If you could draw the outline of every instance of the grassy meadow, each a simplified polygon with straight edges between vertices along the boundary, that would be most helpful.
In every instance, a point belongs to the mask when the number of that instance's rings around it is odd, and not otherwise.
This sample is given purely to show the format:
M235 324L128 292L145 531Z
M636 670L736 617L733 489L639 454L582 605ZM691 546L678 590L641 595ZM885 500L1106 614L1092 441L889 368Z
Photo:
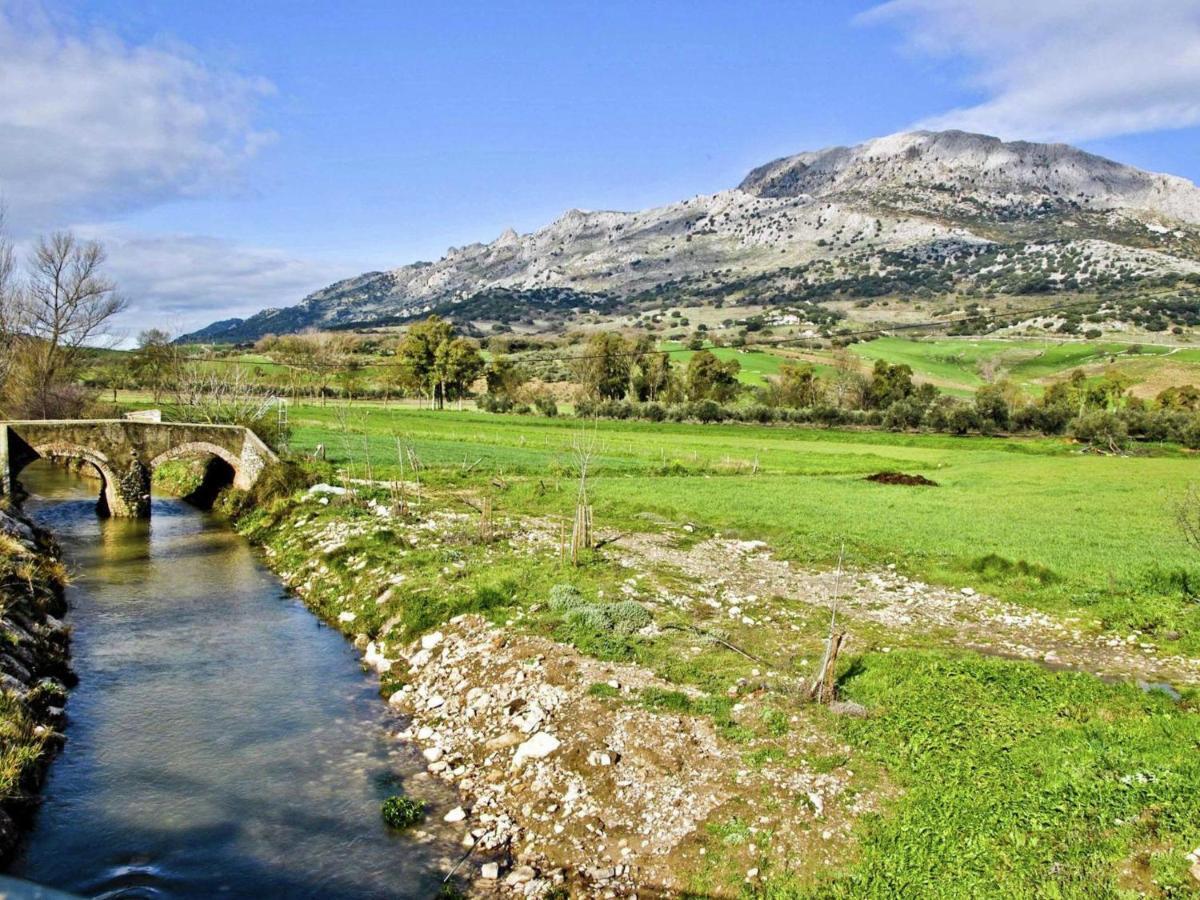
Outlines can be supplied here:
M398 476L396 438L414 451L431 480L481 485L497 475L512 484L495 502L514 511L568 514L573 500L573 443L594 443L591 494L599 527L643 527L646 513L769 542L786 557L804 563L830 565L845 541L849 562L859 566L893 564L911 576L954 585L970 585L1023 605L1079 616L1087 627L1124 633L1137 628L1169 643L1173 631L1187 647L1200 648L1200 557L1187 547L1174 523L1173 505L1197 476L1195 457L1165 448L1154 456L1116 457L1085 454L1066 440L961 437L750 426L563 420L452 411L292 406L293 450L309 453L322 443L329 458L358 477L388 478ZM936 488L902 488L865 481L867 475L889 469L921 474L939 482Z

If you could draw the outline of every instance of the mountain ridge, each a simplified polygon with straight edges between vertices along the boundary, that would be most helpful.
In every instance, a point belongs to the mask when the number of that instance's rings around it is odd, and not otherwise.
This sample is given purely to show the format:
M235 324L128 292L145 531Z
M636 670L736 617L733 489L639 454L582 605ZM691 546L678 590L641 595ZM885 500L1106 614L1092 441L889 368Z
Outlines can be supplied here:
M795 287L878 275L895 254L969 255L988 261L990 251L1001 247L1001 264L1034 278L1041 269L1051 289L1074 289L1121 280L1200 274L1200 187L1179 176L1148 172L1066 145L1013 141L958 131L914 131L782 157L755 168L734 188L638 212L568 210L544 227L523 235L509 228L493 241L449 248L443 259L353 276L310 294L294 306L266 310L245 320L223 320L180 340L251 340L268 333L365 326L454 309L481 292L565 290L571 303L590 294L647 299L670 291L736 298L747 278ZM962 273L957 284L995 283L983 265Z

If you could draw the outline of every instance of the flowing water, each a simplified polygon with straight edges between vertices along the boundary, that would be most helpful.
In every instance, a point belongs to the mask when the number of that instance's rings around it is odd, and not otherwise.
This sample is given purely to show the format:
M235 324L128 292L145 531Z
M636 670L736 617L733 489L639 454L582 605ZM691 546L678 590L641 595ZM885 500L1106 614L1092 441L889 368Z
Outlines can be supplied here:
M74 668L80 679L68 702L67 744L51 768L35 826L10 874L92 897L428 897L438 892L438 865L457 852L439 816L453 801L448 789L426 776L419 754L387 736L398 727L345 638L320 623L259 563L248 544L218 519L174 500L155 498L151 521L98 520L95 511L96 484L38 462L23 472L27 512L57 535L75 579L68 591ZM390 834L379 819L382 798L405 791L431 801L430 826L415 833Z

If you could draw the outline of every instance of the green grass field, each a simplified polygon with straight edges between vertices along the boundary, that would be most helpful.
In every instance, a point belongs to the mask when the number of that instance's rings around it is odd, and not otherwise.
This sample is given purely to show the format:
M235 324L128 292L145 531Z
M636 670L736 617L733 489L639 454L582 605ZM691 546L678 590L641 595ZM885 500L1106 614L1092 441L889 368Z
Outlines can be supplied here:
M1136 384L1146 383L1151 394L1171 383L1200 382L1200 349L1150 344L1138 345L1138 353L1130 353L1131 343L1068 341L1060 337L1041 339L986 339L963 338L913 339L898 337L882 337L852 345L850 351L862 360L865 369L878 360L910 366L918 380L931 382L948 394L967 398L989 379L1007 378L1030 395L1039 395L1048 383L1079 367L1094 371L1111 368L1129 377ZM742 366L739 379L748 386L761 387L776 374L794 350L766 348L759 349L709 348L721 359L736 359ZM826 376L833 372L831 351L805 351L804 356L812 361L819 374ZM677 342L664 342L661 348L672 350L672 359L683 368L693 354Z
M735 360L741 365L738 377L743 384L755 387L765 386L770 376L777 375L781 365L787 363L787 359L769 351L757 350L743 350L726 347L710 347L709 350L722 361ZM684 345L679 342L667 341L660 345L661 349L671 351L672 364L683 369L695 352L683 349Z
M804 563L831 564L844 540L852 565L894 564L915 577L955 585L972 585L1023 605L1078 615L1093 627L1117 631L1179 632L1187 647L1200 647L1200 556L1188 548L1174 525L1173 504L1197 477L1195 458L1175 451L1149 457L1113 457L1082 454L1065 440L973 438L741 426L574 421L465 412L359 408L344 416L331 408L292 407L293 449L306 452L323 443L331 460L349 465L358 476L386 477L396 474L396 435L412 446L431 478L470 483L500 475L514 485L498 502L529 511L567 513L570 490L544 491L545 484L567 485L573 471L572 443L589 434L596 445L592 491L598 524L623 528L646 512L769 541L788 557ZM864 476L886 469L922 473L941 487L915 490L866 482Z
M1197 351L1189 349L1177 350L1161 345L1141 345L1138 354L1129 354L1130 344L1111 342L1078 342L1047 339L1043 340L958 339L916 340L887 337L852 346L853 352L871 362L877 359L910 365L917 376L933 382L947 392L962 396L970 394L984 382L983 371L990 368L995 377L1006 377L1031 393L1039 393L1047 380L1060 377L1075 367L1110 366L1135 376L1137 382L1169 357L1172 363L1192 367L1197 361ZM1200 381L1199 366L1193 374Z

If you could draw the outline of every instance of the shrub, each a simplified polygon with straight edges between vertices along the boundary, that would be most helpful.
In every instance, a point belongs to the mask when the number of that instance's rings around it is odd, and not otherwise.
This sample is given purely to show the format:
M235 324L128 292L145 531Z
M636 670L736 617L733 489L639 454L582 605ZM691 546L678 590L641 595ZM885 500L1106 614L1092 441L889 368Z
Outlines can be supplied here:
M606 633L612 631L612 623L610 618L600 606L585 604L568 610L565 617L566 624L574 629L581 629L597 633Z
M1125 424L1116 414L1105 411L1094 411L1084 413L1072 421L1070 428L1072 436L1079 441L1103 449L1119 449L1127 446L1129 435Z
M547 417L554 417L558 415L558 408L554 398L548 395L539 395L534 400L534 405L540 414Z
M384 821L387 826L394 829L404 829L416 824L424 818L425 812L425 805L424 801L400 795L393 795L384 800L381 809L381 813Z
M633 600L624 600L608 605L604 609L612 623L613 630L618 634L627 635L631 634L650 624L653 620L651 615L645 607Z
M1181 429L1180 442L1186 447L1190 449L1200 449L1200 415L1191 417L1188 423Z
M514 405L512 400L508 396L489 394L482 394L476 398L476 406L481 410L494 413L503 413L512 411Z
M661 404L654 402L643 404L641 414L644 418L654 422L661 422L666 418L667 412Z
M561 583L553 586L550 590L548 604L552 611L563 613L588 605L588 602L578 588L568 583Z

